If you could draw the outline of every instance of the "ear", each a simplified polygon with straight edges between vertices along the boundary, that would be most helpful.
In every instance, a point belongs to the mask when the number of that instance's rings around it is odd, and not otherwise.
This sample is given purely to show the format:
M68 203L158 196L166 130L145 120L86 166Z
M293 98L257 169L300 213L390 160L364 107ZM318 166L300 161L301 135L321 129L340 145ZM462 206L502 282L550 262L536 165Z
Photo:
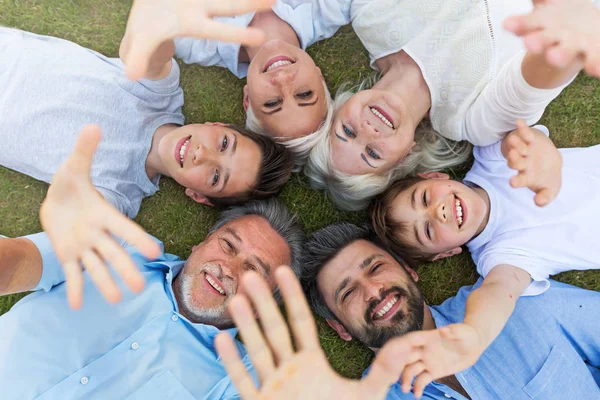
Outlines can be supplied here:
M409 275L411 275L411 276L416 283L419 279L419 277L417 273L412 268L405 264L404 267L404 268Z
M328 325L334 329L340 337L341 338L346 341L351 341L352 339L351 335L345 329L342 324L334 320L329 319L325 320L327 321Z
M216 126L225 127L227 124L220 122L206 122L204 123L205 125Z
M248 87L248 85L245 85L243 89L243 106L245 111L247 112L249 104Z
M449 180L450 178L448 174L440 172L427 172L423 173L418 173L418 175L422 178L428 179L445 180Z
M316 67L316 68L321 79L321 80L325 81L325 80L322 74L320 67Z
M462 252L462 248L461 247L457 247L455 248L442 253L439 253L432 258L431 261L435 261L441 259L453 256L454 255L460 254Z
M187 188L186 187L185 194L193 200L198 203L207 205L208 206L213 206L213 205L205 196L200 194L189 188Z

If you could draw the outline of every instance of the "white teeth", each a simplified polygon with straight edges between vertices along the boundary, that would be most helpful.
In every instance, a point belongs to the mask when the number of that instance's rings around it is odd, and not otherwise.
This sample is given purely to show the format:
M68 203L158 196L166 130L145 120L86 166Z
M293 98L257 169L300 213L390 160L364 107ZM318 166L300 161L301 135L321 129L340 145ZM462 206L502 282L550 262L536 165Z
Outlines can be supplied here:
M456 198L455 204L457 215L457 220L459 227L462 225L463 220L462 215L463 215L462 211L462 207L460 201L457 199Z
M293 64L291 61L287 60L281 60L272 64L268 67L266 71L269 71L275 68L287 65L289 65Z
M392 123L383 115L376 109L372 107L370 109L372 113L376 116L381 119L384 124L393 129L394 129L394 127Z
M206 279L213 288L223 295L225 295L225 291L208 275L206 275Z
M398 297L395 297L387 303L381 310L376 313L376 317L378 318L382 318L392 307L398 300Z
M190 140L189 138L181 147L180 150L180 161L183 165L184 155Z

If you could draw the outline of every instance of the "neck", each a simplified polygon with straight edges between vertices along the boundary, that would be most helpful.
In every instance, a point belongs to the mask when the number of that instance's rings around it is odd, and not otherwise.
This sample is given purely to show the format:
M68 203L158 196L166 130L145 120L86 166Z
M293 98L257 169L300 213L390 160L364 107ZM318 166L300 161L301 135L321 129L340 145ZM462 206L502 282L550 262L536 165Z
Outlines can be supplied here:
M484 217L476 233L473 237L475 237L479 235L485 228L486 227L489 220L490 212L490 201L489 197L487 193L484 189L479 187L476 187L473 189L477 195L481 197L484 202L486 206L486 212Z
M161 175L167 175L163 164L159 155L159 144L163 137L173 130L178 128L178 126L171 124L167 124L159 127L154 134L152 140L151 148L146 159L145 168L149 179L153 179L160 174Z
M428 113L431 107L431 98L429 89L421 71L419 67L410 56L403 51L401 51L377 60L376 65L383 75L381 79L372 88L390 92L402 98L413 118L415 128L423 119L428 117Z
M296 47L300 48L300 42L296 33L292 27L286 22L277 16L272 10L268 11L256 13L249 25L249 27L259 28L265 32L268 41L278 39ZM240 61L250 62L260 50L261 46L245 46L240 49Z

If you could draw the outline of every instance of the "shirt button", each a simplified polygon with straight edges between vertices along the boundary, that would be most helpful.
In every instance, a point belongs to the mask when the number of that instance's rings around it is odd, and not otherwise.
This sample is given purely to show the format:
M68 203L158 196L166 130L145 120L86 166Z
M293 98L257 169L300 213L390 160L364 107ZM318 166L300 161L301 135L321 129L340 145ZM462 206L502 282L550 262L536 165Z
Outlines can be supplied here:
M171 318L173 322L177 321L178 320L178 316L177 315L173 315Z
M448 394L444 393L444 396L447 398L451 398L452 396Z
M88 377L85 376L80 379L80 383L83 385L86 385L89 381Z
M131 345L131 349L136 350L139 348L139 344L137 342L133 342Z

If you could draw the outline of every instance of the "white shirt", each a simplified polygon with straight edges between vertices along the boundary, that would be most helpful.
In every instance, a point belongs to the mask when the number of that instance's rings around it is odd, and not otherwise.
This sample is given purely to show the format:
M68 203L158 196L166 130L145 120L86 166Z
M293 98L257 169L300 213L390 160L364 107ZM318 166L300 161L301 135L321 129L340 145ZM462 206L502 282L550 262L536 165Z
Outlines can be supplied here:
M538 121L548 103L556 97L562 89L543 90L534 88L527 84L523 78L520 69L524 52L522 40L504 30L502 24L506 17L531 12L532 2L520 0L390 0L354 0L350 11L353 28L370 54L372 63L385 56L404 50L419 66L430 91L432 104L430 118L434 129L447 138L459 141L466 140L476 145L489 145L501 139L505 134L514 129L516 120L523 117L530 126Z
M490 212L489 221L481 234L467 244L479 273L484 277L497 265L506 264L521 268L529 273L533 281L523 295L538 295L549 287L548 276L569 270L595 269L600 267L600 248L596 233L600 222L598 207L600 203L600 145L586 148L559 149L563 157L562 186L558 197L546 207L539 207L534 204L534 193L526 188L513 189L508 180L517 173L510 169L501 153L500 142L486 147L478 147L474 149L475 163L465 178L465 183L472 183L484 189L490 198ZM547 134L546 127L536 127Z
M351 0L277 0L272 9L275 14L290 25L297 34L301 47L305 49L316 42L333 36L340 27L350 23L349 14ZM218 66L227 68L240 79L247 75L248 63L239 63L240 44L220 42L193 38L180 38L175 40L176 48L176 56L187 64L194 63L206 66ZM218 21L244 27L248 27L254 16L254 12L239 16L214 18Z

